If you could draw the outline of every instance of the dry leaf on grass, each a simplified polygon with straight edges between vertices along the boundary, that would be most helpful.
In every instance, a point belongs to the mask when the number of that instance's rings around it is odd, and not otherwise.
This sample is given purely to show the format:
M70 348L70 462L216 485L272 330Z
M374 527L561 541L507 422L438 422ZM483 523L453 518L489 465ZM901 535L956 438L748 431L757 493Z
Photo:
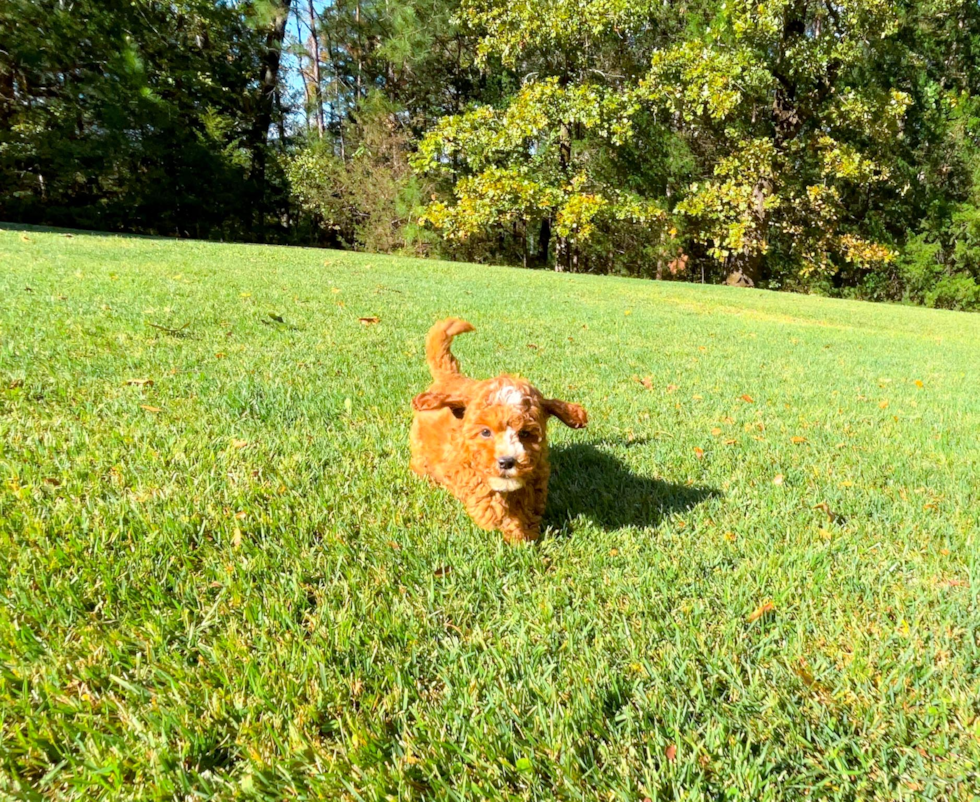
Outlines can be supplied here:
M775 610L775 605L771 600L767 600L746 617L747 622L751 623L759 619L765 615Z
M362 317L358 318L359 322L363 325L368 326L376 324L380 322L380 318L376 316L372 316L368 317Z
M161 408L145 405L140 405L141 408L147 411L155 414L162 412Z
M434 571L433 574L437 578L445 576L453 570L451 566L441 566Z
M232 447L239 449L244 448L248 445L248 441L240 439L236 439L232 438L231 443Z
M814 505L813 509L818 509L824 512L830 522L835 523L844 523L845 518L833 510L832 510L827 502L822 502Z
M133 379L127 379L125 382L126 385L133 386L153 386L154 382L151 378L135 378Z
M741 394L741 399L747 403L754 403L754 399L750 396L747 394L743 394L742 396Z
M801 436L793 436L790 441L794 444L799 444L806 443L807 439Z
M784 481L784 474L777 474L773 479L773 485L782 485Z
M665 751L665 755L668 762L674 762L676 758L677 748L676 744L671 744L667 746Z
M699 447L694 448L694 453L697 459L703 459L705 451Z

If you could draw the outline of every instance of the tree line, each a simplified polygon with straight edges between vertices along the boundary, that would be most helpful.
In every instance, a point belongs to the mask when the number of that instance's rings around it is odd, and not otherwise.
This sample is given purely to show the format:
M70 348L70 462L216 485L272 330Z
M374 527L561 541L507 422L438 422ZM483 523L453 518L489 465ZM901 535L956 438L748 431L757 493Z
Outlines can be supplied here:
M571 271L738 284L963 309L980 308L980 102L980 5L958 0L478 0L0 0L0 220L203 238L324 245Z

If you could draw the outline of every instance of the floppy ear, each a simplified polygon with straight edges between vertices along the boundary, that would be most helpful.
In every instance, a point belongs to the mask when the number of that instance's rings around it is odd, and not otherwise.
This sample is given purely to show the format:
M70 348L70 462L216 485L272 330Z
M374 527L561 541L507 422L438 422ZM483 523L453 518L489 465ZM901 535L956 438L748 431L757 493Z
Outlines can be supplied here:
M560 419L566 426L576 429L585 428L588 422L588 418L586 410L578 404L566 402L556 399L546 399L544 403L545 410L550 414Z
M456 417L461 417L465 411L467 400L462 396L436 391L426 391L416 396L412 402L412 406L415 411L433 411L448 407Z

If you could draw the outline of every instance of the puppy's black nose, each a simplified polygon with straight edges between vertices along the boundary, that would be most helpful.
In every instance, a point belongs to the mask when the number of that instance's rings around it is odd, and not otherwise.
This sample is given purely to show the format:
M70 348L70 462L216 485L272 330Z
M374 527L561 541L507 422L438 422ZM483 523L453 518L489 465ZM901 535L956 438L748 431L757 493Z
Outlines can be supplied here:
M516 459L513 457L502 457L497 460L498 465L501 470L509 470L515 467L516 463Z

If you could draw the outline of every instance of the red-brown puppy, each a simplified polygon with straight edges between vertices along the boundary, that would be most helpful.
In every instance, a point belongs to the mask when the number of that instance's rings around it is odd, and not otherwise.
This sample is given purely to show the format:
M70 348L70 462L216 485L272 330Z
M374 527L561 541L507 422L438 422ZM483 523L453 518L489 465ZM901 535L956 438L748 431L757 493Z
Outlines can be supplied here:
M414 418L411 430L411 470L430 478L449 489L464 505L477 525L487 530L500 530L509 542L537 540L546 501L549 470L546 424L552 415L571 428L585 428L588 414L580 405L546 398L526 380L506 375L480 381L462 375L450 348L454 335L475 330L469 322L451 318L435 323L426 339L426 357L433 379L430 388L413 399Z

